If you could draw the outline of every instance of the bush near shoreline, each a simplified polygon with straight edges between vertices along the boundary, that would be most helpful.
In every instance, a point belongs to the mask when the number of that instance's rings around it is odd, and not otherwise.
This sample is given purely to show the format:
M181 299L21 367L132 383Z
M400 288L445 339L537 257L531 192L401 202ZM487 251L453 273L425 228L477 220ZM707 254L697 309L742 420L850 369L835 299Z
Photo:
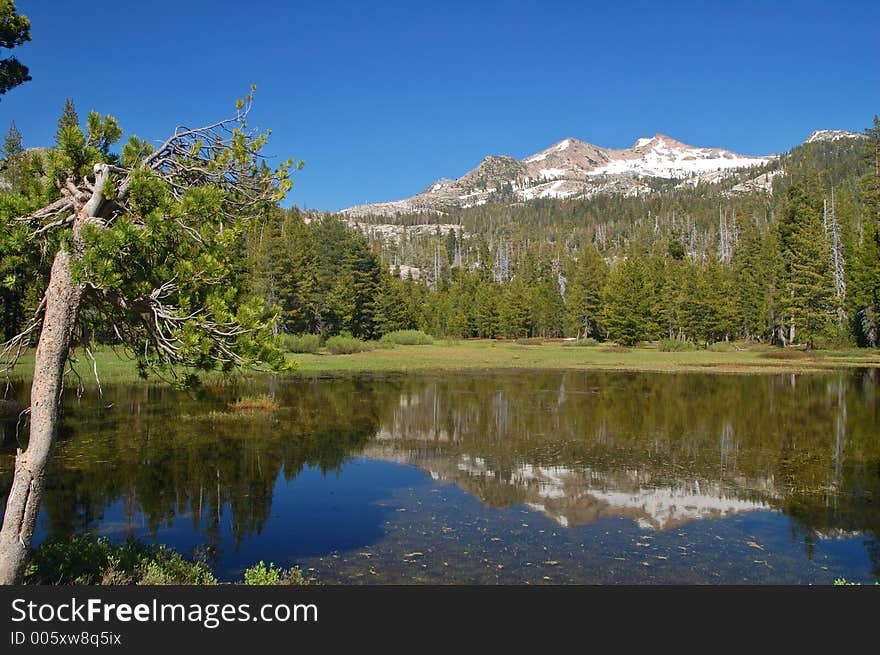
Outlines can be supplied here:
M22 580L23 584L50 585L215 585L220 583L205 562L188 558L164 545L149 545L132 539L119 543L113 543L105 537L92 538L74 535L69 537L49 539L31 552ZM316 581L306 578L297 566L286 569L261 561L243 571L243 580L235 583L254 586L281 585L309 585Z

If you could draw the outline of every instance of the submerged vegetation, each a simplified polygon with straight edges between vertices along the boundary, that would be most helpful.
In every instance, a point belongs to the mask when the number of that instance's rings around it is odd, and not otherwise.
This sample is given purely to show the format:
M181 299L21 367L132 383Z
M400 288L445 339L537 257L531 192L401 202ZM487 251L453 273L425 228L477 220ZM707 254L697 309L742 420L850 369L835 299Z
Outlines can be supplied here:
M269 412L274 411L280 408L280 404L272 396L265 394L251 396L244 396L229 404L229 409L235 412Z
M104 394L67 392L62 428L40 518L41 536L97 534L163 543L206 564L220 582L241 581L245 569L263 559L266 569L299 565L304 575L326 583L499 582L619 582L803 582L828 583L840 576L863 582L880 578L879 517L875 500L880 489L880 442L876 438L880 370L859 368L814 374L704 375L696 365L686 374L574 371L479 371L416 375L382 374L239 380L236 385L186 391L137 384L105 386ZM238 398L271 394L283 408L270 424L267 413L234 413L235 420L180 421L179 415L225 411ZM385 354L455 351L469 342L320 358L343 362ZM16 421L9 421L0 460L0 486L11 480ZM540 346L509 345L508 355L595 351L546 343ZM637 360L651 351L629 349L602 357ZM682 356L716 354L699 350Z

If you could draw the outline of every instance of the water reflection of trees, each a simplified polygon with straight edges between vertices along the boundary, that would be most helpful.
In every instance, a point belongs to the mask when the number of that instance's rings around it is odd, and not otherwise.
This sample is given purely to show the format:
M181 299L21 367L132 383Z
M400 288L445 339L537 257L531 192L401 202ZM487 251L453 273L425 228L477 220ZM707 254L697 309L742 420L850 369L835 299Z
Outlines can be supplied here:
M367 452L409 461L470 491L487 505L500 506L536 501L536 487L553 486L545 496L566 498L550 502L560 522L585 521L611 510L597 502L614 491L632 494L641 490L666 490L691 502L710 496L769 504L796 518L814 539L857 531L878 534L880 512L873 501L880 491L880 441L876 437L880 425L877 370L853 374L782 376L656 375L585 373L472 376L403 382L399 399Z
M280 475L290 481L307 466L336 471L349 456L361 454L414 464L469 491L491 507L540 501L559 522L583 523L622 509L615 498L646 492L681 494L684 499L722 497L734 509L753 503L777 507L796 519L807 540L854 533L879 534L880 459L878 377L876 370L847 375L761 376L678 375L612 373L480 374L281 382L271 389L283 407L278 412L246 418L209 417L243 390L219 389L193 396L158 387L140 386L107 390L114 408L102 409L98 398L70 399L44 502L44 517L52 533L82 531L95 523L110 505L121 501L131 523L141 515L153 532L185 515L209 542L219 542L221 521L230 521L235 541L262 530L269 516L274 487ZM0 462L0 490L8 489L14 442L7 439ZM688 520L680 511L668 520ZM634 520L646 518L633 510Z
M345 459L357 453L378 429L378 413L388 395L379 396L371 384L351 380L328 383L305 383L280 387L275 394L283 407L277 412L247 416L230 415L225 405L236 395L232 389L190 395L155 387L116 388L105 391L105 396L114 400L114 408L101 410L95 398L68 402L60 442L49 474L42 509L50 533L63 534L87 530L115 502L121 501L131 524L142 514L152 533L180 517L189 516L194 530L202 532L210 543L219 543L221 521L225 515L236 544L247 535L260 532L269 516L274 488L280 473L289 482L307 466L326 472L339 470ZM10 480L11 457L4 451L0 483L5 494Z

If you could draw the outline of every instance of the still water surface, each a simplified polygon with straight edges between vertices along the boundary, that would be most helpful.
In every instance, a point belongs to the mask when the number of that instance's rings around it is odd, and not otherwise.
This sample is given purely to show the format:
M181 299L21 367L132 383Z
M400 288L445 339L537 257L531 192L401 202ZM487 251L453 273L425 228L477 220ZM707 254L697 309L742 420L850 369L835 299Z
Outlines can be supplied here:
M207 559L220 579L240 579L244 568L260 560L298 566L327 583L829 583L838 577L867 582L880 578L880 374L873 370L825 375L734 376L580 372L471 374L248 381L239 385L188 392L143 385L111 387L103 395L66 396L64 425L51 467L36 539L75 532L160 542ZM277 411L249 415L230 412L227 404L244 394L271 393L281 406ZM0 493L8 492L16 443L15 424L5 423L0 458Z

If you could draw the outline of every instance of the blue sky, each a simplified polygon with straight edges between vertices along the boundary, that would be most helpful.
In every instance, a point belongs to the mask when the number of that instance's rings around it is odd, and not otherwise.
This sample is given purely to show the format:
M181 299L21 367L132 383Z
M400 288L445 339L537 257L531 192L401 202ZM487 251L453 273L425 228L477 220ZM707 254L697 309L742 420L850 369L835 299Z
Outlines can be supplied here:
M65 96L73 97L82 119L90 109L116 116L127 133L160 142L177 124L199 124L226 115L252 83L257 85L252 124L274 130L267 150L281 158L305 159L286 204L333 211L356 203L389 200L414 194L439 177L459 177L489 153L525 157L569 135L606 147L629 147L638 137L662 132L690 144L724 147L750 155L788 150L815 129L863 129L880 110L880 40L876 32L877 0L822 2L552 2L314 2L187 0L56 2L16 0L19 10L31 18L33 41L15 50L34 78L0 98L0 131L14 118L28 146L50 144Z

